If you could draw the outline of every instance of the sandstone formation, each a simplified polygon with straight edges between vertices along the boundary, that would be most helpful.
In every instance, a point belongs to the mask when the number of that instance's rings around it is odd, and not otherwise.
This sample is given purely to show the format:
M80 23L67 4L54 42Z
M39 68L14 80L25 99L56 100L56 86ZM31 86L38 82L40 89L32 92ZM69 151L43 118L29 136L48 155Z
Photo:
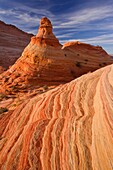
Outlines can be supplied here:
M113 118L113 70L113 64L100 69L92 73L89 73L83 76L64 85L61 85L54 89L42 94L27 100L13 111L9 108L9 112L2 113L0 116L0 133L1 137L0 144L0 169L3 170L69 170L113 170ZM2 106L5 105L6 101L2 102ZM7 108L9 106L7 103Z
M4 72L5 70L1 65L0 68L0 74Z
M2 66L6 68L7 68L11 65L14 64L14 63L20 56L22 52L28 43L29 43L31 36L32 36L34 35L30 34L24 32L12 25L5 24L4 22L0 21L0 66Z
M8 94L11 93L18 92L25 89L30 89L37 86L52 85L56 85L68 82L90 71L93 71L99 68L107 65L113 63L113 59L100 47L96 46L90 46L92 45L82 43L77 41L69 43L64 44L64 46L61 45L58 40L55 36L52 31L52 25L49 19L45 17L45 18L41 18L40 25L37 35L31 38L31 42L28 45L23 52L21 56L11 68L7 70L4 74L1 75L0 80L1 84L0 88L0 92Z

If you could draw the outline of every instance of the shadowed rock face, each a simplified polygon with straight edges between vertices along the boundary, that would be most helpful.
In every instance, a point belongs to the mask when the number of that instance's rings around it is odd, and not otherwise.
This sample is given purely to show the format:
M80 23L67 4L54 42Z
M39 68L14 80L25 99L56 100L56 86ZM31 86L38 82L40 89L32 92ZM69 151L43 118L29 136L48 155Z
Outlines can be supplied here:
M69 43L64 44L64 46L61 45L58 40L55 36L52 31L52 25L48 18L41 18L40 25L37 35L31 38L31 40L27 47L24 50L21 56L11 68L7 70L4 74L1 75L0 80L1 84L0 88L0 92L7 93L12 93L12 86L16 86L16 92L21 90L23 88L23 84L28 88L37 86L52 85L56 85L68 82L90 71L93 71L101 67L103 67L109 64L113 63L113 61L109 55L100 47L91 46L91 45L83 43L77 41ZM7 77L7 82L6 80Z
M29 43L30 39L33 35L31 34L26 33L20 30L16 27L12 25L5 24L4 22L0 21L0 66L4 66L3 67L7 68L11 65L14 64L14 63L20 56L22 52L28 43Z
M89 73L67 84L61 85L54 89L43 94L39 95L27 100L14 111L10 111L0 115L0 132L1 136L0 145L0 169L13 170L11 169L20 170L34 169L45 170L66 170L70 169L75 170L112 170L113 166L113 122L112 118L113 114L113 64L97 71L93 73Z
M1 65L0 68L0 74L4 72L5 70Z

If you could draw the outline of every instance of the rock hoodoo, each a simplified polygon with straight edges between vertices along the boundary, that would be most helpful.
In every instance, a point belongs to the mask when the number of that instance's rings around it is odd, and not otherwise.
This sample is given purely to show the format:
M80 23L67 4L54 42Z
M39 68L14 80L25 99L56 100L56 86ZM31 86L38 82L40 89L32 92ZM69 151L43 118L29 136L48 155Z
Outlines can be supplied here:
M40 86L49 85L56 85L68 82L90 71L93 71L97 69L107 65L113 63L113 59L100 47L87 44L75 41L76 42L71 42L64 44L64 46L61 45L58 40L55 36L52 31L52 25L49 19L45 17L40 20L40 26L37 35L32 37L30 42L26 48L24 50L21 56L12 67L5 72L0 78L1 78L0 92L4 92L8 93L12 91L12 86L16 86L17 91L22 89L24 83L25 87L29 87Z
M52 23L46 18L42 18L41 21L38 33L36 36L32 37L30 42L23 52L21 56L12 67L0 75L0 170L113 170L113 86L113 65L108 65L113 62L113 61L110 57L101 47L93 46L79 42L68 42L62 46L52 32ZM44 88L44 85L48 85L41 92L42 85ZM58 85L56 88L50 85ZM88 72L96 70L96 71L92 73Z
M33 41L38 44L39 42L39 45L43 45L42 46L46 45L55 46L55 47L57 46L61 46L58 40L53 33L52 28L53 30L51 22L48 18L44 17L45 18L42 18L40 22L40 26L38 30L38 32L36 36L37 37L33 37L32 40Z

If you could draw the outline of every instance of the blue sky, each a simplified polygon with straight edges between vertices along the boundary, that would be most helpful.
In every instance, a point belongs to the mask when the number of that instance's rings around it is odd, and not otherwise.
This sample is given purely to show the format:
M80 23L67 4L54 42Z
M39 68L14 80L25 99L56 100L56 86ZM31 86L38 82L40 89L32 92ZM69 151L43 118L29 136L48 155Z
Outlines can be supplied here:
M55 35L59 39L62 44L68 41L72 41L77 40L91 44L98 45L102 46L108 53L113 54L113 1L111 0L55 0L0 0L0 20L1 20L9 24L12 24L25 31L31 33L36 34L39 26L39 22L41 18L45 16L49 18L52 22L54 30L53 30Z

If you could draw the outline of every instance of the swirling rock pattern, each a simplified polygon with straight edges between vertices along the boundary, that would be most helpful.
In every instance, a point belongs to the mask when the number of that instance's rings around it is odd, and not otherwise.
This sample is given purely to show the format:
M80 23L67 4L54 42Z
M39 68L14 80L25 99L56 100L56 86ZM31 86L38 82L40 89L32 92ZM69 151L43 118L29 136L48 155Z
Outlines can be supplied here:
M0 133L1 137L0 144L0 169L3 170L112 170L113 168L113 96L113 65L110 65L95 72L84 75L83 76L64 85L61 85L54 89L42 94L27 100L22 104L14 111L10 111L6 113L0 115Z

